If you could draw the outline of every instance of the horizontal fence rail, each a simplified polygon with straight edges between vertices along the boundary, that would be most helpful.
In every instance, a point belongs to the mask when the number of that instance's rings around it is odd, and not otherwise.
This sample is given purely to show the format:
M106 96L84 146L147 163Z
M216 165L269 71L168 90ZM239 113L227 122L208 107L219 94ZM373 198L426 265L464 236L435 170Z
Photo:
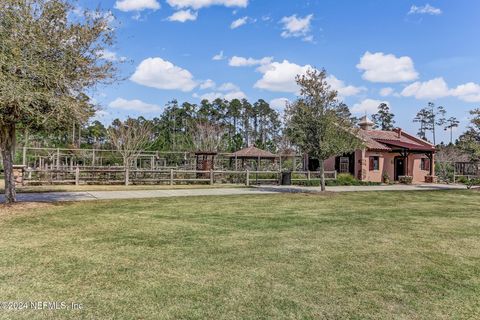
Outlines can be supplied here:
M281 183L282 175L283 171L217 170L204 171L196 170L168 169L162 170L146 170L118 168L103 168L105 169L75 167L74 169L25 169L23 176L23 184L28 185L59 184L71 184L80 185L84 184L111 185L117 184L120 185L163 184L167 184L171 185L178 184L242 184L246 185L269 184L277 184ZM292 171L291 176L291 182L304 181L312 181L320 179L320 172L314 171ZM337 171L325 171L325 180L335 180L337 177Z

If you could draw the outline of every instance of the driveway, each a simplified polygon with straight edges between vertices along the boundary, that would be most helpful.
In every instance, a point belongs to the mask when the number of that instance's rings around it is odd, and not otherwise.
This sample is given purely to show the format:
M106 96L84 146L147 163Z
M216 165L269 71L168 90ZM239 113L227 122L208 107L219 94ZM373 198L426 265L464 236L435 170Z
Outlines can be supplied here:
M110 200L119 199L139 199L152 198L175 197L198 196L248 195L252 195L282 193L316 193L321 192L320 187L282 186L269 186L265 185L251 188L226 188L159 190L140 190L118 191L96 191L74 192L55 192L33 193L20 193L16 195L19 202L50 202L73 201ZM377 191L414 191L467 189L462 185L446 185L424 184L422 185L397 185L375 186L343 186L327 187L327 191L332 192L354 192ZM0 203L4 201L4 196L0 194Z

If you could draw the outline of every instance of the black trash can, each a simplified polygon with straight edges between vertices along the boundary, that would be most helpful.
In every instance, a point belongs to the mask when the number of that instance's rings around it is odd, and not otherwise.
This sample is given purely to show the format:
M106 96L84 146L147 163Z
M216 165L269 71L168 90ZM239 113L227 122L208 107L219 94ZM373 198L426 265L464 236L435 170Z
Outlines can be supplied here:
M291 185L291 179L292 175L291 171L283 171L281 175L281 185Z

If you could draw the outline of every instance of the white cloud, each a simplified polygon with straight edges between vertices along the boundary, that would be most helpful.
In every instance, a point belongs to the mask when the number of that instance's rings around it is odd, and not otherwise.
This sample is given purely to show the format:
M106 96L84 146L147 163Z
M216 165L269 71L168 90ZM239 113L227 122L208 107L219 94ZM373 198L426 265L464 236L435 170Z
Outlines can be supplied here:
M158 10L161 6L157 0L117 0L114 7L119 10L122 11L126 12L131 11L142 11L148 9L154 10Z
M365 99L359 103L355 104L354 105L351 110L352 113L364 113L366 112L370 114L376 113L378 109L378 107L381 103L385 103L389 105L389 102L385 101L378 100L372 99Z
M313 18L313 13L302 18L295 15L290 16L286 17L283 17L280 21L283 25L281 36L284 38L297 37L302 37L306 41L313 41L313 36L309 35L311 27L311 21Z
M285 60L282 62L273 62L269 64L262 65L256 69L263 74L263 77L255 83L254 87L257 88L277 92L283 92L298 93L299 89L295 79L296 79L297 75L302 75L306 73L306 71L314 68L309 65L302 66ZM332 89L337 91L341 97L356 95L365 90L363 87L357 87L345 84L344 81L337 79L334 75L329 75L326 80L330 85Z
M380 95L383 96L383 97L392 95L394 93L394 89L390 87L384 87L386 88L382 88L379 92Z
M413 96L418 99L432 99L444 97L449 96L450 94L448 86L444 80L442 77L423 82L418 81L409 85L402 90L401 95L407 97Z
M210 79L208 79L206 80L200 84L199 88L203 90L208 89L214 88L216 87L216 83L212 80Z
M255 83L254 87L261 89L278 92L285 92L298 93L298 87L295 80L297 75L305 74L307 70L312 69L310 65L301 66L285 60L282 62L272 62L271 64L265 65L257 69L259 72L263 73L263 77Z
M290 100L286 98L277 98L270 101L270 105L275 109L279 111L283 111L288 103L290 103Z
M329 85L330 85L332 89L337 91L340 97L344 97L356 95L360 93L361 92L366 90L366 88L362 87L357 87L350 85L345 85L344 81L338 79L334 76L332 75L328 75L326 80Z
M434 7L429 4L425 4L427 5L421 6L412 5L408 13L409 15L414 14L421 14L438 15L442 14L442 13L441 9Z
M167 3L171 6L177 8L189 8L198 9L215 5L219 5L229 7L243 7L243 8L248 6L248 0L167 0Z
M158 105L146 103L140 100L136 99L132 100L128 100L121 98L117 98L108 105L110 108L128 111L132 111L144 113L149 113L160 112L162 108Z
M222 50L223 51L219 51L221 52L217 54L212 57L212 60L217 61L223 60L227 57L224 56L224 51Z
M401 93L402 96L409 97L414 97L417 99L434 99L446 97L456 97L461 100L468 102L480 102L480 85L472 82L459 85L457 87L450 89L445 81L442 77L440 77L424 82L416 82L406 87Z
M193 94L193 97L202 100L206 99L207 100L212 101L218 98L228 100L238 99L242 99L247 98L246 94L236 85L230 82L224 83L217 87L215 83L211 80L206 80L200 87L200 89L213 89L214 91L200 95L196 93Z
M416 80L418 78L418 74L415 69L412 59L406 55L398 58L392 54L384 54L383 52L371 53L367 51L361 58L359 63L356 67L360 70L364 71L362 78L372 82L382 82L386 83L405 82Z
M198 13L190 10L181 10L174 13L166 19L170 21L180 22L182 23L188 21L194 21L197 19L198 15Z
M100 52L101 58L112 62L120 61L124 61L128 58L121 56L123 57L118 57L117 53L113 52L109 50L105 49Z
M451 90L451 94L456 97L457 97L462 100L468 102L480 102L480 85L472 82L471 82L464 84L460 85L455 88Z
M248 17L246 16L241 18L240 18L232 22L230 26L231 29L235 29L240 27L244 25L248 22Z
M237 56L233 56L229 61L229 65L233 67L240 67L249 66L264 65L272 63L273 57L266 57L259 59L241 57Z
M240 91L240 88L236 85L230 82L222 84L218 88L218 90L223 92L230 91Z
M95 115L93 119L93 120L97 120L101 121L104 118L110 115L110 113L104 110L96 110Z
M219 98L224 99L230 101L234 99L246 99L247 97L244 92L240 91L232 91L227 93L221 92L213 92L204 94L199 97L201 101L202 100L206 99L207 100L212 101Z
M158 57L153 58L148 58L144 60L138 65L134 74L132 75L131 80L142 85L159 89L172 90L180 90L186 92L193 90L197 86L197 82L194 79L192 74L187 70L180 67L176 66L170 62Z

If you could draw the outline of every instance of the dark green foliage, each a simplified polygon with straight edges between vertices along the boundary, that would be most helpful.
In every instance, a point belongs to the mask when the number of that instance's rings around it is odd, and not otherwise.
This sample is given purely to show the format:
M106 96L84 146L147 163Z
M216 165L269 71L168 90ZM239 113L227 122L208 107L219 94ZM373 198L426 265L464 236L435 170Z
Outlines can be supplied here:
M355 134L352 121L345 112L345 105L337 100L338 93L330 87L326 80L327 74L325 70L308 70L305 75L297 76L297 84L299 85L301 97L291 105L287 106L286 112L286 120L287 134L292 142L299 147L301 151L318 160L320 165L319 171L322 183L322 190L325 190L324 161L330 157L353 151L362 145L362 144Z
M429 102L427 107L420 110L412 121L419 123L420 127L418 132L418 136L424 140L428 140L426 136L426 132L432 132L433 144L436 145L436 130L437 126L444 126L446 122L445 116L446 112L445 108L441 106L436 107L433 102Z
M329 186L366 186L379 185L382 183L377 182L361 181L357 179L350 174L339 174L336 180L326 180L326 185ZM303 180L296 180L292 181L292 184L303 186L320 186L320 179L313 179L309 180L305 179Z
M375 124L375 128L378 129L383 130L390 131L394 129L395 120L394 119L394 114L390 112L390 110L389 106L385 103L381 103L378 107L378 111L377 113L372 115L372 119Z
M480 161L480 107L469 112L472 116L471 123L467 131L460 136L458 140L458 146L470 156L471 161Z

